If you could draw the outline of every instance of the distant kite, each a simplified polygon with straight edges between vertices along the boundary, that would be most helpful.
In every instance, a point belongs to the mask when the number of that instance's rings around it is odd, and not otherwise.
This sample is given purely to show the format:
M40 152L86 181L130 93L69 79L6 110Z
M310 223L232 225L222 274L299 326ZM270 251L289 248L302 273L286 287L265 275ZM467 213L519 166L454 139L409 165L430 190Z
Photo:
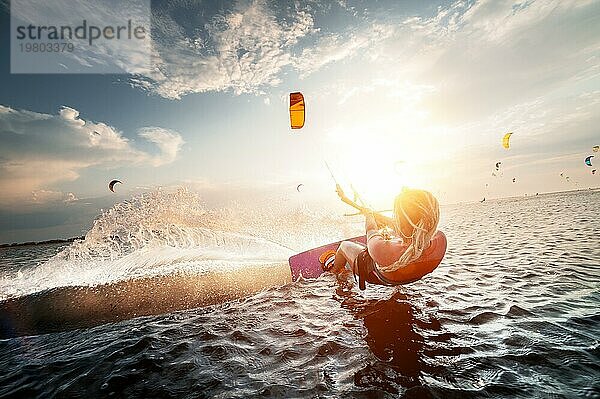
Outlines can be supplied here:
M503 172L500 170L503 162L499 161L495 163L495 171L493 171L491 175L494 177L501 177L503 176Z
M590 156L588 156L585 160L585 164L590 167L592 166L591 159L591 158L595 157L592 155Z
M502 140L502 144L505 149L509 149L510 145L510 138L513 133L511 132L505 134Z
M296 189L299 193L301 191L301 187L302 187L305 185L301 183L302 184L298 184L296 188Z
M600 150L600 146L598 145L597 145L593 147L593 151L595 152L599 152Z
M108 186L110 191L113 192L115 192L114 189L115 184L119 183L121 184L123 183L119 180L117 180L115 179L110 182Z
M303 127L305 122L305 102L302 93L298 92L293 92L295 93L290 93L290 104L289 108L290 116L290 123L292 129L299 129Z

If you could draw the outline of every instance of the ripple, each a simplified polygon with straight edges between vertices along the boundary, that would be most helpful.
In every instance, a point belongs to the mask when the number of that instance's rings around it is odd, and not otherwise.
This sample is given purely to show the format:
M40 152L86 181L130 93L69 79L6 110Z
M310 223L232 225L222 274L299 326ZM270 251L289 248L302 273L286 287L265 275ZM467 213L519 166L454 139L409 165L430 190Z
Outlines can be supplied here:
M507 317L516 318L527 316L527 317L532 316L533 316L533 313L516 305L512 305L509 310L506 314Z
M492 312L487 311L489 312L483 312L478 314L474 316L469 319L469 323L475 325L480 325L491 322L503 317L502 315Z

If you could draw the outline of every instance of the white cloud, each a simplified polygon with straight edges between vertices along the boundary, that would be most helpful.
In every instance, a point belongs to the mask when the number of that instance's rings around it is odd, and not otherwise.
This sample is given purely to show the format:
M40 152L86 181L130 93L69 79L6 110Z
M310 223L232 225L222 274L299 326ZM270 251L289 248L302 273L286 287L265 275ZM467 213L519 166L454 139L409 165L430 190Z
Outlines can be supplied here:
M360 52L364 52L368 51L370 47L377 43L382 42L393 36L395 32L395 28L391 25L379 24L374 24L366 27L357 32L352 32L345 34L334 34L322 36L314 46L305 48L299 56L295 58L293 63L294 67L304 74L309 73L313 73L327 65L350 58Z
M597 30L585 16L594 12L595 3L587 1L542 1L530 2L481 0L476 2L459 1L441 8L431 18L409 17L399 22L395 15L361 18L352 13L345 13L346 25L333 29L327 25L317 26L316 21L324 21L335 5L325 9L313 5L286 7L279 4L257 0L236 3L232 8L187 24L174 17L182 10L177 6L156 10L154 43L156 67L152 73L133 79L133 83L168 98L177 98L190 93L231 90L236 93L263 92L264 88L280 84L287 68L296 70L303 77L344 60L360 55L356 68L370 68L442 88L434 101L436 106L450 101L457 111L506 104L515 91L543 90L549 79L554 82L573 77L584 78L598 73L597 63L593 62L600 47L597 38ZM202 6L186 4L186 12L205 15Z
M59 114L62 119L66 121L68 121L76 125L82 126L85 125L85 121L78 119L79 113L80 112L72 108L65 106L60 109Z
M205 23L201 32L192 35L186 34L186 27L179 25L172 15L172 10L155 10L153 43L155 52L154 57L156 67L151 73L133 80L134 84L147 88L166 98L179 98L185 94L212 91L232 90L236 93L252 92L263 86L273 86L280 82L279 74L283 67L291 63L290 50L302 37L313 31L313 18L308 12L300 9L289 15L287 20L279 21L264 1L254 1L244 4L240 3L232 10L216 15Z
M486 116L510 106L530 100L573 85L575 80L584 81L598 76L598 63L591 61L600 50L600 29L589 16L598 12L598 3L571 1L543 1L527 2L482 0L474 3L458 2L442 9L430 19L416 18L407 19L398 33L396 42L385 49L390 61L395 57L404 61L398 64L396 72L410 79L434 86L437 90L430 98L427 105L445 118L445 122L453 123Z
M68 192L63 200L63 202L69 203L79 201L79 199L74 193L70 192Z
M31 194L31 198L32 202L37 203L44 203L61 200L63 199L63 194L64 193L50 190L34 190Z
M181 136L177 132L156 127L140 128L139 136L156 145L159 154L151 154L135 147L121 132L105 124L79 119L79 111L69 107L63 107L56 116L0 106L0 138L2 142L0 149L0 201L13 201L22 198L32 198L36 201L65 199L73 202L77 197L47 189L56 182L77 180L80 170L90 167L112 168L125 165L140 166L147 165L160 166L174 161L183 143Z
M138 130L138 135L157 145L162 155L153 158L154 167L173 162L176 158L179 151L184 143L182 137L176 132L171 130L158 127L146 127Z
M137 76L131 80L133 84L167 98L176 99L188 94L212 91L232 91L237 94L246 93L262 93L265 87L279 86L286 70L296 70L304 77L328 65L351 57L359 53L368 55L373 44L391 37L395 28L389 24L373 23L340 32L325 32L315 26L316 6L295 4L286 8L285 3L268 2L263 0L255 0L247 2L238 1L230 10L223 11L206 18L196 17L195 25L176 17L182 11L176 6L164 9L155 8L153 42L155 67L151 73ZM185 14L204 15L205 10L199 5L186 4ZM346 9L343 5L338 5L349 15L355 15L354 11Z
M71 192L66 193L50 190L41 189L37 190L33 190L31 193L31 197L29 198L33 204L45 204L53 202L73 203L80 200L75 194Z

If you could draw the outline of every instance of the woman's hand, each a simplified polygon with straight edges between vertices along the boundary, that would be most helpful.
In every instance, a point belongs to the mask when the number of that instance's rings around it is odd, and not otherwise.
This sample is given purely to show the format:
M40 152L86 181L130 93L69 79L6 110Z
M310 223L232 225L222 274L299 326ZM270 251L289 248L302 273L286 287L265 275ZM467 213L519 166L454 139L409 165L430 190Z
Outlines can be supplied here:
M336 184L336 192L337 194L340 199L344 199L346 196L342 188L339 184Z
M369 217L374 217L375 213L371 208L365 207L361 210L361 213L366 217L371 216Z

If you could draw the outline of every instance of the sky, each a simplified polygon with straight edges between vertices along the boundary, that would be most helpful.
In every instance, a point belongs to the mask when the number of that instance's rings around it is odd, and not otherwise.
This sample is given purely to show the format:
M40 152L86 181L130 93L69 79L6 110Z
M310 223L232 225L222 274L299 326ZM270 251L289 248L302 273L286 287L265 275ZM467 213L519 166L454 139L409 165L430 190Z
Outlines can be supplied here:
M111 61L111 52L102 51L69 60L64 73L11 74L11 19L9 3L0 1L0 242L17 242L83 235L99 211L149 189L183 186L196 191L213 207L256 196L280 198L308 206L337 201L326 161L343 185L353 185L375 208L387 208L402 186L429 189L442 204L599 186L600 173L593 175L583 161L600 141L600 1L328 1L247 1L223 2L152 1L150 68L140 67L138 54L128 49L128 57L120 62L128 73L73 73L89 66L90 61ZM300 130L290 130L288 108L289 92L302 91L306 101L306 125ZM56 0L59 15L87 2ZM115 177L124 182L111 194L106 184ZM513 132L508 151L500 145L506 132ZM502 161L501 170L492 177L497 161ZM20 13L35 13L35 6Z

